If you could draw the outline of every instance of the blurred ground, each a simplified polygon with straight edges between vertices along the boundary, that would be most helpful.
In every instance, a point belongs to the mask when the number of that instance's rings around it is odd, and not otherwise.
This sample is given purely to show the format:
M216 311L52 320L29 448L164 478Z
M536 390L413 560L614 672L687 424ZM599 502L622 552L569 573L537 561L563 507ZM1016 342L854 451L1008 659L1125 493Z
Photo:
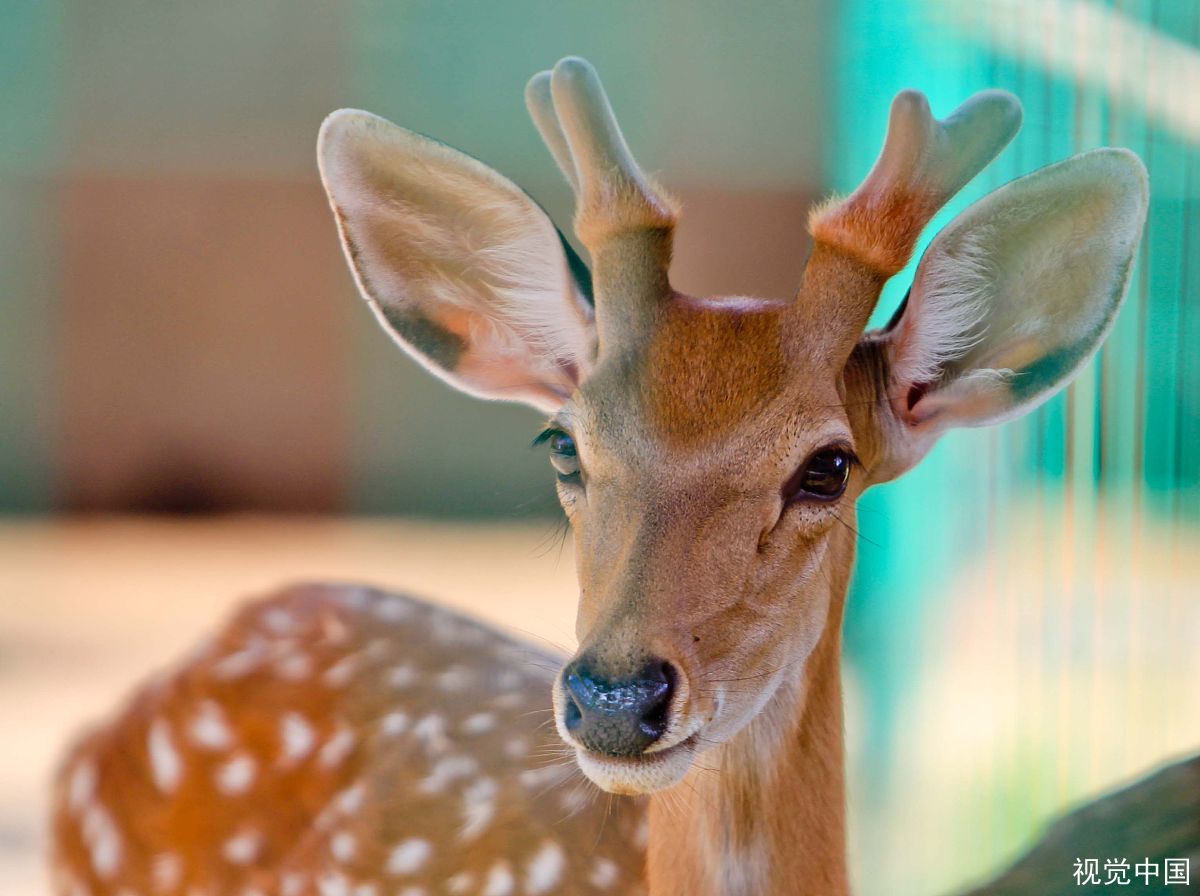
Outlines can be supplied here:
M425 522L335 522L247 517L195 522L132 519L88 522L0 523L0 732L0 885L0 892L14 896L38 896L46 891L41 868L43 804L48 779L66 740L86 722L107 713L130 687L155 669L173 661L224 618L237 601L288 582L310 579L353 580L427 595L523 634L571 649L576 585L569 543L560 550L560 535L552 521L530 526L444 525Z
M1029 842L1044 821L1062 809L1145 771L1170 756L1200 750L1200 553L1195 532L1144 525L1131 539L1105 528L1103 511L1092 521L1100 532L1081 541L1057 520L1024 509L980 554L965 557L959 575L920 606L909 632L896 632L913 664L908 686L897 697L897 739L887 756L873 755L865 746L861 671L849 664L847 682L853 858L859 894L901 896L948 891L1002 863ZM532 525L225 517L194 521L134 518L65 522L0 522L0 732L0 889L5 893L39 896L46 892L41 869L43 801L49 776L66 740L84 723L104 715L134 683L176 658L219 623L236 601L293 580L355 580L429 596L525 635L571 649L576 589L571 547L553 521Z

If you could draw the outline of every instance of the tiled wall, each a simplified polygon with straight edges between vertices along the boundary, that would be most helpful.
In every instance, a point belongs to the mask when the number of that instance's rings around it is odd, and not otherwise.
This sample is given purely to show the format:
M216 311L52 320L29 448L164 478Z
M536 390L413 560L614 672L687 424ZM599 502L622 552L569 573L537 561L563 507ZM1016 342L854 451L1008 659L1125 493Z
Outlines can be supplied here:
M538 421L531 412L457 397L398 354L354 297L316 177L312 146L322 116L341 105L365 107L478 155L524 185L566 225L571 200L523 111L522 88L529 75L570 52L588 56L602 72L631 143L644 163L682 196L686 210L673 274L683 289L787 295L798 278L806 249L803 225L807 204L820 189L826 22L813 4L754 3L737 14L673 0L659 4L358 2L333 6L279 2L180 4L49 0L0 10L0 145L0 511L61 509L99 511L244 509L524 515L545 512L553 503L542 456L523 450Z

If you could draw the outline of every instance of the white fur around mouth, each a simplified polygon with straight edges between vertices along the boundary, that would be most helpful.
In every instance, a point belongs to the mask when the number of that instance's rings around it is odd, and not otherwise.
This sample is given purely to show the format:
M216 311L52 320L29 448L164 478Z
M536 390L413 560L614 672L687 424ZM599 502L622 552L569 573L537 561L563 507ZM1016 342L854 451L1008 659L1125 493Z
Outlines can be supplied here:
M613 757L576 747L576 757L580 768L589 779L606 791L623 795L641 795L668 788L679 782L691 768L696 749L697 735L693 735L682 742L662 750L633 757Z

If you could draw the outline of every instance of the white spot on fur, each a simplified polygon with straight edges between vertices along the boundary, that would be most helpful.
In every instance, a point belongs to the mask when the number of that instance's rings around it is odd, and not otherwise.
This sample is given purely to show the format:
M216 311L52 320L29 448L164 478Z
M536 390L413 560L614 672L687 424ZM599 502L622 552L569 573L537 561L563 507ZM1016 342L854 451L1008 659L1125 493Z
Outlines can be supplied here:
M394 648L392 643L388 638L378 637L371 640L362 652L363 656L368 660L376 662L382 661L393 653Z
M179 855L170 852L157 854L152 861L152 877L155 890L160 893L173 891L178 887L183 877L183 862Z
M335 798L336 808L342 813L348 815L355 813L362 805L365 795L365 787L362 783L358 783L341 791Z
M350 880L339 872L326 872L318 879L317 884L321 896L352 896Z
M81 825L82 838L89 849L92 867L100 878L111 878L119 868L122 850L121 838L111 815L104 807L93 803L83 814Z
M174 744L169 727L166 721L160 718L155 720L150 726L147 741L148 754L150 759L152 779L159 791L165 794L173 793L178 786L182 777L183 769L182 759Z
M387 861L387 870L390 874L400 876L414 873L420 869L432 855L432 846L428 840L413 838L400 843L389 853Z
M347 727L342 726L332 735L321 748L318 757L319 761L323 766L331 768L338 765L348 757L356 745L356 739L353 731Z
M619 869L614 861L600 856L595 861L588 879L590 884L599 889L609 889L615 885L619 877Z
M308 878L303 873L297 872L288 872L283 875L281 879L280 890L280 896L301 896Z
M297 712L291 711L284 714L280 720L280 733L282 745L281 764L292 764L305 758L312 750L316 741L316 734L313 727L305 717Z
M358 654L350 654L328 668L323 674L322 678L325 683L332 687L345 687L361 669L362 659Z
M496 809L495 800L498 790L496 783L490 778L482 777L471 783L463 792L463 816L464 820L461 835L463 841L473 840L483 832L493 819Z
M467 896L473 887L475 880L473 875L468 872L461 872L452 876L445 881L445 889L449 896Z
M511 759L518 759L527 755L530 748L528 741L524 738L516 737L508 740L504 745L504 752L507 757Z
M219 680L234 680L244 677L259 667L266 655L266 644L260 639L254 639L243 649L228 655L217 661L212 667L211 674Z
M296 621L293 615L287 610L278 606L273 606L265 610L261 616L262 623L267 630L275 634L282 635L291 633L296 628Z
M353 890L353 896L378 896L378 889L375 883L365 882L356 885Z
M222 855L229 863L237 865L247 865L255 861L259 856L262 845L262 836L260 832L248 829L224 841L222 848Z
M345 622L337 615L333 613L326 613L321 617L320 624L324 642L335 646L343 644L350 639L350 631Z
M563 809L570 815L576 814L584 809L588 804L588 791L582 787L577 787L574 789L565 791L559 798L559 802Z
M496 718L494 714L487 712L481 712L472 715L463 721L460 727L463 732L470 735L476 735L485 733L494 729L496 725Z
M291 681L300 681L308 678L314 673L314 664L311 656L302 652L293 652L282 657L275 662L274 667L276 674L283 679Z
M529 861L526 867L525 882L525 892L531 896L541 896L554 888L560 881L566 866L566 858L561 846L556 842L548 840L543 842L539 850Z
M68 779L67 794L68 805L71 810L78 812L94 797L98 780L96 765L91 759L84 759L77 762Z
M393 596L384 596L379 599L373 608L374 615L382 621L391 622L398 622L409 618L414 611L414 607L407 601Z
M218 767L215 778L218 789L226 795L233 796L244 794L252 785L257 772L257 762L250 754L242 753Z
M357 852L358 844L354 835L346 831L340 831L331 838L330 848L334 858L343 863L348 863L354 858Z
M514 670L508 669L500 673L497 677L496 684L501 690L510 691L517 689L522 683L522 676Z
M473 675L469 668L460 664L455 664L445 670L438 675L439 686L448 693L462 693L471 687Z
M387 674L386 679L389 685L394 688L401 689L408 688L418 681L418 674L414 667L409 664L404 664L393 667Z
M204 700L198 706L188 728L189 739L197 746L211 750L226 750L233 744L233 732L220 705L212 700Z
M450 746L450 742L446 735L446 723L442 716L435 713L430 713L418 721L413 728L413 735L423 744L428 754L437 754L446 751Z
M398 891L397 896L427 896L427 892L425 888L417 886L408 886Z
M408 715L400 711L393 711L384 716L380 723L381 732L386 736L396 736L402 734L408 727L409 723L409 719Z
M523 695L517 691L510 691L496 697L491 701L491 705L498 709L515 709L524 705L525 699Z
M318 814L312 823L312 827L318 831L325 832L331 829L341 818L341 814L337 809L336 800L331 800Z
M516 881L508 862L501 860L493 864L489 871L485 881L484 888L480 896L509 896L515 891Z
M432 794L440 793L456 780L467 777L475 773L478 768L478 764L473 758L466 756L448 756L437 761L431 770L430 774L421 781L418 786L421 793Z
M553 765L535 769L528 769L519 773L518 778L522 785L531 789L539 787L547 788L562 781L572 774L572 768L565 765Z
M632 840L635 846L644 851L648 847L649 831L649 823L647 817L643 817L639 822L633 833Z

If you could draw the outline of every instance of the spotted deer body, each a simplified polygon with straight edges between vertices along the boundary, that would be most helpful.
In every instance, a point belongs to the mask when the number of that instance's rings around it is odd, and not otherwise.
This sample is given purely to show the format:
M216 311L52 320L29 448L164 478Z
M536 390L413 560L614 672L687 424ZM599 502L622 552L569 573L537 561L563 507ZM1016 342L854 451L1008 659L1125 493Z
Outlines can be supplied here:
M54 836L58 892L66 894L157 894L415 896L420 894L635 893L641 884L646 831L644 806L633 804L611 807L560 757L561 745L548 721L547 696L559 658L512 640L474 621L406 597L348 586L298 586L250 604L182 666L143 689L113 722L82 738L68 758L57 785ZM570 844L587 841L586 854L570 850Z
M637 825L641 797L649 797L645 880L651 895L847 894L839 632L854 552L854 502L862 491L912 468L947 428L998 423L1029 410L1065 384L1099 346L1119 309L1146 209L1145 169L1126 150L1095 150L1021 178L973 204L935 238L923 257L908 296L887 329L863 333L885 281L905 267L928 220L1006 145L1020 125L1020 104L999 90L978 94L940 122L915 91L896 97L881 157L856 192L816 209L810 220L815 246L794 300L689 297L671 288L668 271L677 205L632 159L595 72L583 60L567 59L531 80L525 98L536 124L578 199L575 229L590 258L585 266L539 207L514 185L476 160L363 112L336 112L323 126L318 152L324 181L358 288L394 339L435 374L471 394L528 402L550 417L543 433L575 540L580 590L576 655L539 685L558 732L589 782L620 796L617 824L606 827L602 811L581 810L553 842L576 861L560 865L560 892L589 892L585 857ZM384 801L406 819L420 812L402 807L414 789L375 785L357 814L366 823L353 842L376 856L400 834L371 816ZM464 893L534 892L479 883L480 871L515 845L461 846L479 865ZM643 861L635 846L614 861L622 892L635 892ZM546 807L525 800L512 818L540 844ZM372 779L407 758L379 739L367 763ZM451 892L451 877L422 878L419 893ZM377 860L360 886L391 888ZM478 773L518 780L526 769L518 763ZM374 681L370 704L383 714L392 695ZM435 811L453 816L458 806L449 796ZM459 834L439 835L443 849Z

